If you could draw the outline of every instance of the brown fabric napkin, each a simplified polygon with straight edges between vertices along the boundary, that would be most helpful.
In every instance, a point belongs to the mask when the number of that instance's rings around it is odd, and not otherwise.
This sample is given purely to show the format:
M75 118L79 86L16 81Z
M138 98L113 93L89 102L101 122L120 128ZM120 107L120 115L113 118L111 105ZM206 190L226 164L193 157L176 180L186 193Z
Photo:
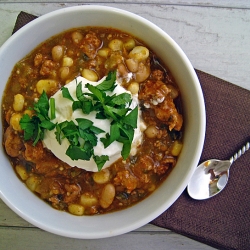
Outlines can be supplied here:
M200 201L196 201L189 197L186 190L183 193L171 207L160 216L151 222L152 224L167 228L201 242L220 249L250 249L250 181L249 177L250 169L250 149L232 164L230 171L229 181L226 188L219 194L211 199ZM196 70L198 76L202 87L205 100L207 124L206 131L206 135L203 152L201 156L200 162L213 158L227 160L243 146L248 141L250 141L250 92L244 89L203 72Z
M150 223L158 226L166 228L219 249L250 249L250 182L249 178L250 164L250 150L248 151L234 163L230 171L230 178L227 187L218 195L210 199L202 201L196 201L190 198L185 190L175 203L166 211ZM244 89L222 80L203 72L196 70L199 79L203 90L205 100L207 121L206 136L203 152L201 156L201 162L210 158L223 159L227 160L243 146L246 142L250 140L250 91ZM26 24L37 17L21 11L17 18L13 33Z

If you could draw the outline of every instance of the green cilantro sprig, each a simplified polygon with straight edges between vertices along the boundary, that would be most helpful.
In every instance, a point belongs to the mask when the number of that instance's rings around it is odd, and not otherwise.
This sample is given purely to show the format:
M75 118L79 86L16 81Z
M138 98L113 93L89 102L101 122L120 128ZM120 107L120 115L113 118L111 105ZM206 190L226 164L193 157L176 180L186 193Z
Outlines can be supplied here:
M55 124L51 122L49 117L48 114L49 109L51 106L52 114L56 114L54 113L55 108L55 104L53 100L49 103L48 97L47 96L45 92L43 92L38 101L34 104L34 108L35 114L31 117L27 114L26 114L21 118L20 123L21 129L25 130L24 131L24 140L27 140L26 141L31 139L33 141L33 145L35 146L39 140L43 140L44 136L44 132L47 128L47 130L51 130L55 128Z

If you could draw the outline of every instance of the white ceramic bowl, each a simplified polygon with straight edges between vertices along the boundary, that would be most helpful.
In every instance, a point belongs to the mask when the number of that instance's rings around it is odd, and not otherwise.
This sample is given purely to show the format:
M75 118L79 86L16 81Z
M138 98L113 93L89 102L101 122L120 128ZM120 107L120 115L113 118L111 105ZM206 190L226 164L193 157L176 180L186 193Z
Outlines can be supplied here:
M16 176L2 148L0 152L0 195L2 200L15 212L24 219L36 226L47 231L63 236L86 239L101 238L119 235L133 230L146 224L161 214L173 204L186 187L193 172L199 160L202 151L205 133L205 109L203 97L199 81L189 60L180 48L165 32L155 25L141 17L123 10L100 6L78 6L58 10L40 17L19 30L0 48L0 74L1 78L0 93L4 91L5 85L16 62L22 58L43 41L58 33L74 27L89 26L103 26L116 28L132 34L141 39L158 54L171 71L177 82L181 92L184 110L185 127L184 140L184 145L176 166L167 179L153 194L136 205L124 210L103 215L77 217L65 212L57 211L35 196Z

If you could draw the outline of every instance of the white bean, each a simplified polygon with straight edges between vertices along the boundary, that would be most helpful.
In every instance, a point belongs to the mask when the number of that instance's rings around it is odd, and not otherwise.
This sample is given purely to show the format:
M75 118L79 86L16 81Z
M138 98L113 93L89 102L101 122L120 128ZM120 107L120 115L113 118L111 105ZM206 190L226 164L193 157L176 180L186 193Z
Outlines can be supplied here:
M132 50L135 46L135 40L132 38L128 39L124 44L124 48L128 51Z
M14 97L13 107L14 111L21 111L23 109L24 105L24 100L25 102L24 96L20 94L16 94Z
M47 93L48 92L57 86L57 82L55 80L45 79L43 80L39 80L36 85L37 92L40 94L42 94L43 90L44 91Z
M11 116L10 120L10 124L13 128L15 131L21 131L20 122L20 121L22 117L23 116L19 113L15 113Z
M131 82L128 87L128 91L130 91L132 95L133 94L134 96L134 94L138 94L139 90L139 83L137 82Z
M102 49L98 50L97 54L102 57L107 58L108 58L109 54L110 56L111 49L109 48L100 48Z
M80 202L83 206L87 207L91 207L96 205L98 202L97 198L94 196L87 193L83 194L82 194L80 198Z
M139 64L138 61L132 58L130 58L126 60L126 64L128 68L131 72L136 72L138 69Z
M113 184L109 183L110 184L106 184L103 189L101 193L101 196L99 201L101 206L104 208L108 208L112 203L114 199L115 195L115 188Z
M84 210L85 210L83 206L78 204L71 204L68 206L68 210L71 214L75 215L80 216L84 214Z
M119 63L117 66L117 70L120 76L125 76L129 73L128 72L124 64L123 63Z
M94 172L93 175L93 179L96 183L101 184L107 183L109 181L110 177L110 171L108 169L104 169L99 172Z
M177 140L173 143L171 153L173 156L178 156L180 153L182 149L183 144L181 143L183 142L181 142Z
M72 66L74 62L72 58L68 57L64 57L63 59L62 66L65 67L71 67Z
M26 114L30 116L31 118L33 114L33 111L29 109L25 109L27 110L24 110L24 114Z
M159 131L157 127L153 125L149 125L145 131L146 136L149 138L155 138L158 134Z
M108 45L111 50L116 51L122 50L123 44L124 43L120 40L118 39L114 39L110 41Z
M53 60L58 62L59 61L62 59L64 52L63 46L59 45L57 45L53 47L51 53L52 51L52 56Z
M27 182L25 182L27 186L30 190L34 192L40 183L40 179L36 176L31 176L25 181Z
M60 71L60 77L63 81L64 80L69 76L69 71L70 73L69 67L61 67L59 71Z
M149 76L150 74L150 69L149 67L145 65L141 62L142 63L139 63L138 71L135 74L135 80L140 83L141 82L145 81Z
M15 169L16 169L17 174L19 175L22 180L27 180L29 176L26 170L26 168L22 165L18 165L20 164L16 165Z
M106 69L114 69L117 65L123 61L123 57L121 55L117 54L111 54L111 56L105 61L105 65L104 65Z
M129 53L129 57L132 58L133 58L139 61L139 62L147 59L149 55L149 51L146 47L142 46L138 46L134 47L132 51Z
M90 81L94 81L93 82L98 80L98 76L95 71L88 69L83 69L82 72L82 76L88 80Z
M74 41L74 43L78 44L83 38L83 36L80 32L76 31L74 31L71 36L73 41Z

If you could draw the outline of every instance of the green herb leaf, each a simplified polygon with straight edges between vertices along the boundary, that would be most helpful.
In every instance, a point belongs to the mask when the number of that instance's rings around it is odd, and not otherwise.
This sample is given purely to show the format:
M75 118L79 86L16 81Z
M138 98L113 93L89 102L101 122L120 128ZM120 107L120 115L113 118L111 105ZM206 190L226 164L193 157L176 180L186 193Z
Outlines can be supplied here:
M35 129L35 139L33 143L33 147L34 146L37 144L39 140L43 140L44 136L44 130L42 130L40 126L37 126Z
M41 141L44 137L44 130L47 129L53 129L54 125L50 120L48 114L49 109L50 105L48 98L44 90L39 99L35 104L34 102L34 108L35 114L34 114L31 119L26 113L20 120L20 125L21 127L24 131L24 140L33 140L33 145L35 146L40 139ZM52 104L53 106L53 102L52 100Z
M85 114L89 114L92 110L93 112L93 106L92 101L86 98L84 102L82 104L82 112Z
M28 140L32 138L33 136L33 135L35 128L35 124L29 116L28 114L23 114L25 115L21 118L20 123L21 129L24 130L24 140Z
M50 98L50 102L49 100L50 104L50 112L51 110L50 115L50 119L52 120L56 118L55 109L55 99L54 98Z
M73 146L79 145L79 132L77 127L73 121L65 121L62 123L62 127L61 130L63 134L63 137L61 138L67 138L70 143L70 144L75 145Z
M66 152L66 156L67 155L73 160L88 160L86 161L90 160L91 157L93 153L94 152L90 149L92 148L82 148L77 146L71 145L70 145L67 150Z
M93 122L87 119L83 118L77 118L76 120L78 124L79 127L83 130L84 130L92 126L93 124Z
M68 88L64 87L61 88L63 97L68 99L72 101L74 101L74 100L70 94Z
M91 98L89 97L89 93L83 93L82 90L82 82L80 82L76 87L76 96L78 100L73 102L72 107L73 111L77 109L82 109L82 111L84 114L88 114L93 111L93 104Z
M106 155L99 156L95 155L94 154L93 158L97 166L98 170L98 171L102 171L101 170L104 165L109 159L110 158Z
M123 142L123 147L121 153L121 154L123 158L123 159L127 159L127 158L129 155L131 148L131 142L128 140Z
M138 112L138 106L132 110L129 114L122 119L123 123L125 123L133 127L133 128L137 128L137 124Z
M39 113L43 116L45 117L43 118L49 119L48 116L49 105L49 101L45 91L44 90L40 97L37 103L34 104L34 109L39 115Z
M112 103L116 104L117 105L124 105L130 103L131 103L131 95L127 93L123 93L121 94L117 95L119 96L114 96L112 99Z
M56 134L56 139L61 146L61 141L62 137L61 134L62 136L62 131L61 126L62 125L58 124L56 126L55 136Z
M118 117L115 115L119 115L117 116L122 117L126 115L126 113L131 109L127 108L116 108L108 106L106 106L105 109L105 111L108 111L110 116L113 116L111 117L115 120L117 120Z
M88 129L91 129L89 130L95 134L98 134L106 132L105 131L97 127L93 126L92 126Z
M91 143L92 146L96 146L97 144L97 138L96 134L103 132L105 132L104 131L94 126L92 126L93 124L93 122L87 119L81 118L79 118L75 120L78 122L79 130L79 134L82 139L84 139L85 143L87 141Z
M121 137L123 137L127 139L132 143L132 142L134 135L134 130L131 126L125 125L121 126L120 124L120 129Z
M96 87L92 85L88 84L85 85L92 94L94 94L94 95L98 100L99 101L102 103L104 103L104 102L106 95L105 93L100 90Z
M109 72L105 80L101 83L96 86L99 90L104 91L113 91L115 89L116 85L115 86L116 78L116 71L112 71L114 72Z
M100 139L104 146L104 148L106 148L112 143L120 137L120 129L118 124L117 123L113 123L110 128L110 134L106 134L106 137Z
M56 125L53 123L47 120L44 120L40 123L40 127L45 129L50 130L54 129Z
M82 91L82 82L81 82L77 84L76 89L76 96L79 101L84 101L85 97L83 92Z
M82 109L82 105L80 101L74 101L72 104L72 110L74 111L78 109Z
M111 118L116 121L118 120L118 119L114 113L113 112L112 107L106 105L102 108L104 108L104 113L107 119L108 117L108 119Z
M97 138L96 134L100 133L105 131L93 126L93 122L87 119L83 118L78 118L76 119L78 126L72 121L65 121L57 125L55 134L59 144L63 138L67 138L70 144L66 152L67 155L73 160L81 159L84 160L89 160L93 154L94 148L97 144ZM81 142L80 137L82 140Z
M106 119L106 116L103 111L101 112L96 113L96 119L101 119L102 120Z

